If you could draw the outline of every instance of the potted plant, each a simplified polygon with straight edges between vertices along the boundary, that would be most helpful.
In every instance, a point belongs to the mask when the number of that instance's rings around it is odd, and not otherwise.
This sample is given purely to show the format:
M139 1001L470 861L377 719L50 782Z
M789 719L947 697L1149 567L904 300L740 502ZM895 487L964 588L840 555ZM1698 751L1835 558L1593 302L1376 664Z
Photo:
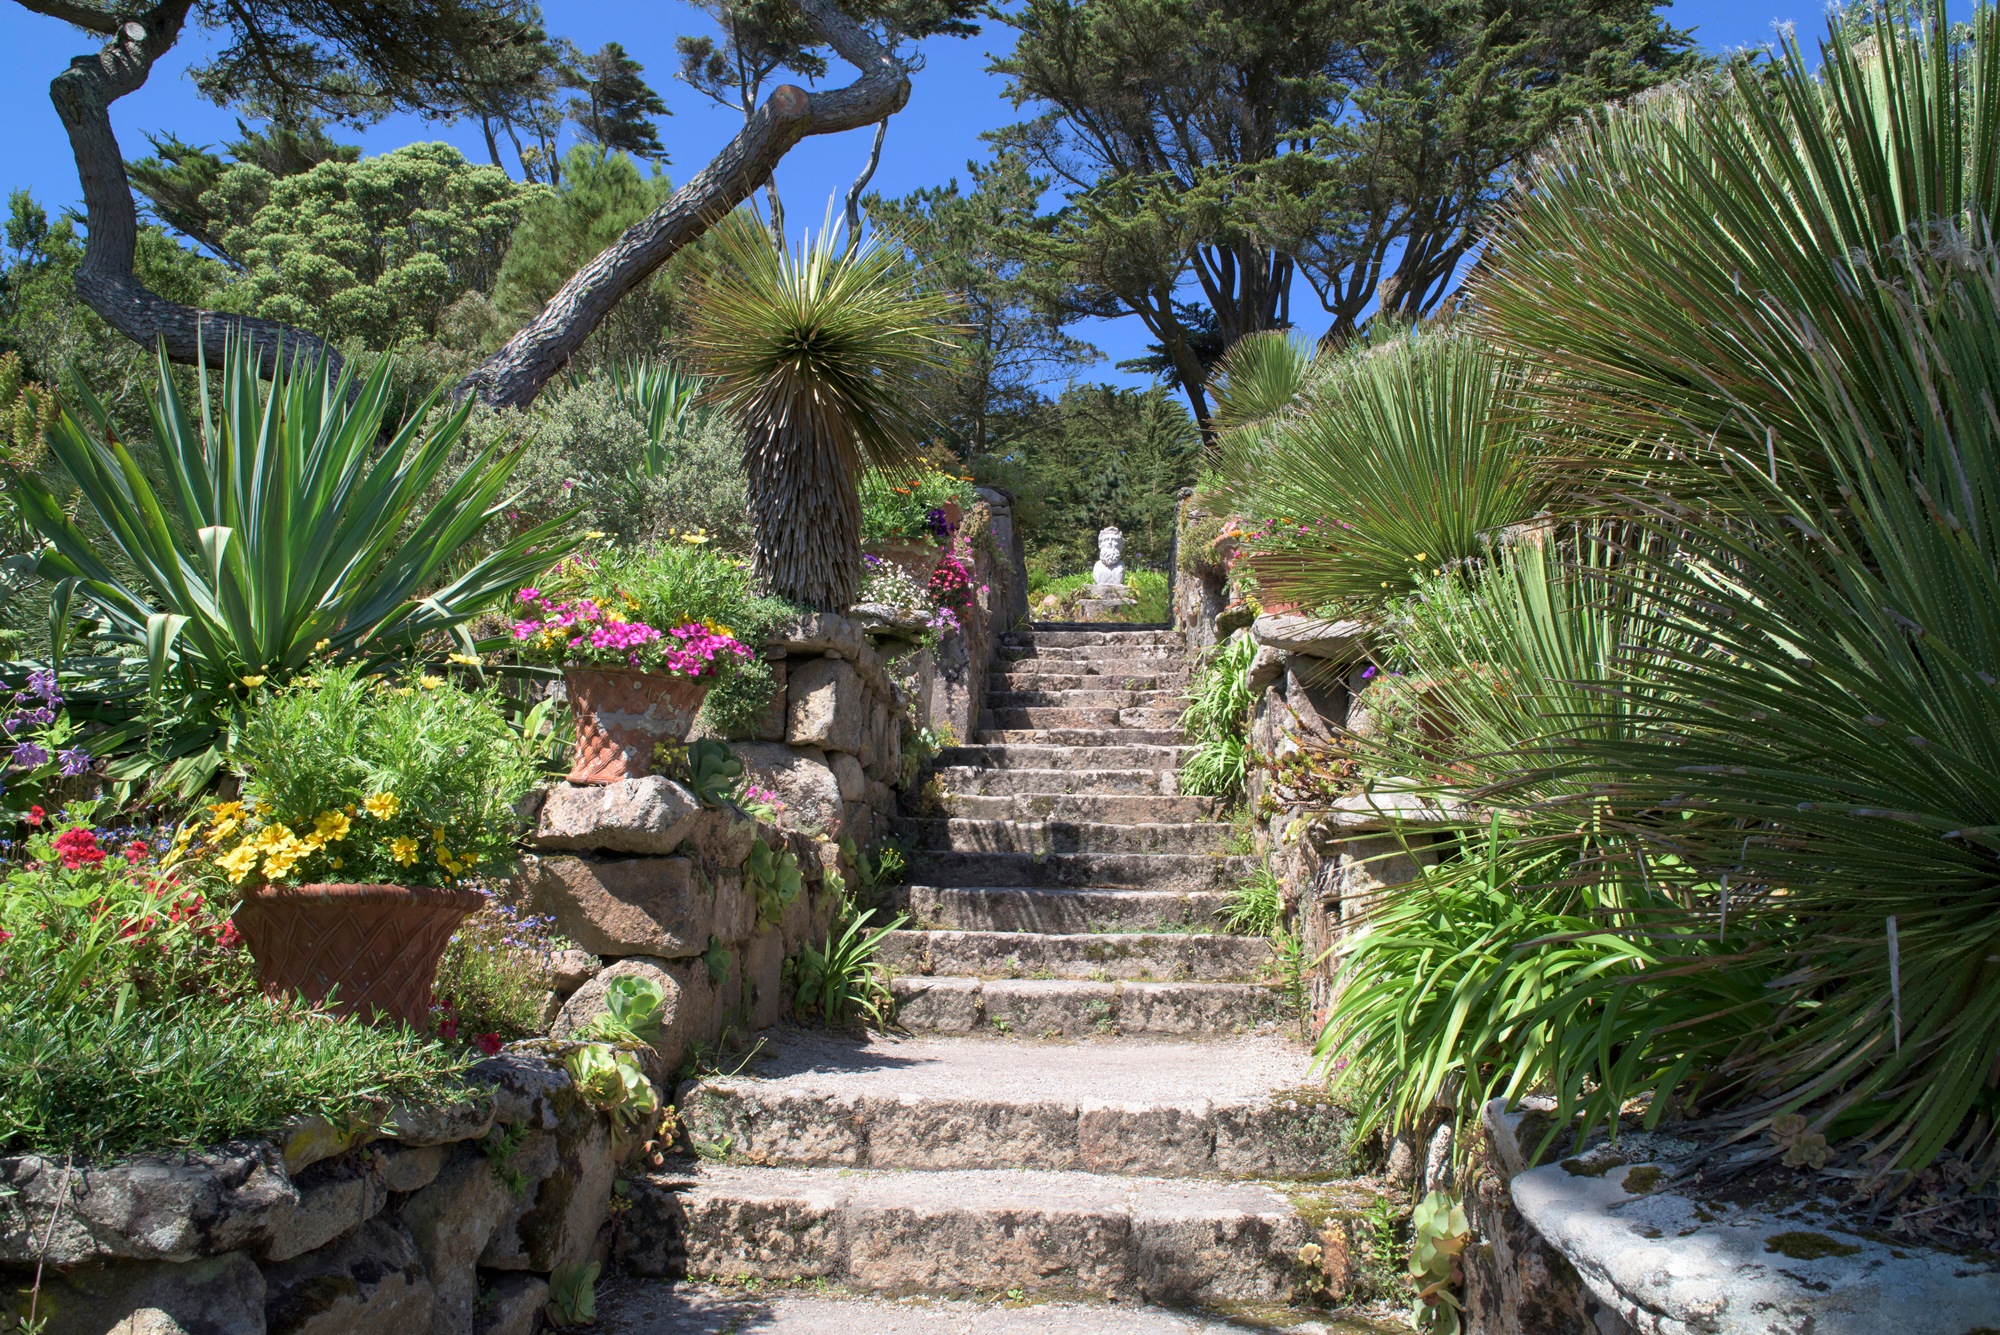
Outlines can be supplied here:
M576 726L575 760L567 779L573 784L606 784L650 774L657 745L683 742L713 685L754 665L755 655L722 617L751 609L747 570L730 556L703 550L697 534L689 539L640 550L565 560L539 586L519 590L512 636L524 658L560 666Z
M260 985L271 994L294 994L359 1017L427 1025L438 958L461 919L485 901L472 881L512 865L518 822L513 806L534 781L536 767L529 746L507 724L492 693L466 691L430 674L395 683L338 666L252 698L230 745L230 762L242 781L241 798L213 803L183 826L169 857L203 859L218 868L243 896L231 919L257 962Z
M955 536L964 514L976 499L970 478L934 470L906 480L878 471L865 476L861 486L863 551L904 569L920 582L926 581Z

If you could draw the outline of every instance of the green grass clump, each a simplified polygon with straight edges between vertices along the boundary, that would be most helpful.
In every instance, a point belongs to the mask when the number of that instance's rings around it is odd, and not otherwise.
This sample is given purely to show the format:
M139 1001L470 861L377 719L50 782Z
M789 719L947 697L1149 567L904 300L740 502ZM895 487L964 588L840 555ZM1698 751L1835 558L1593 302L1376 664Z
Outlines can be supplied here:
M1171 622L1172 618L1168 577L1165 571L1137 570L1127 572L1127 585L1137 596L1137 603L1108 618L1112 623L1153 624ZM1089 571L1055 577L1031 571L1029 598L1031 607L1038 606L1045 597L1054 596L1063 604L1062 616L1074 615L1076 599L1090 589L1094 582Z
M408 1030L380 1029L261 997L233 1000L199 994L154 1006L121 1008L112 997L79 998L66 1005L46 1005L57 985L46 976L10 974L0 984L0 1150L100 1160L132 1152L192 1148L262 1134L301 1117L318 1115L337 1125L375 1116L394 1103L437 1103L454 1098L466 1058Z

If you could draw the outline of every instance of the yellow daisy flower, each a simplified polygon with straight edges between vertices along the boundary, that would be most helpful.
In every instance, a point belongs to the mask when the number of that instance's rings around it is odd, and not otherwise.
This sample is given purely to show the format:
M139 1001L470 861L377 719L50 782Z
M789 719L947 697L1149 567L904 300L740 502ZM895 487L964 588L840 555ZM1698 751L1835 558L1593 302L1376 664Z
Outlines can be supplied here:
M250 674L239 677L242 685L250 689L254 689L262 685L267 679L266 674Z
M239 846L218 860L218 864L228 875L232 883L241 882L254 870L258 860L258 851L247 844Z
M436 675L426 674L419 677L419 684L423 689L432 690L442 686L446 683L446 678Z
M406 836L398 836L390 841L390 849L392 856L397 863L407 865L416 862L419 849L419 845L416 839Z
M351 823L347 814L337 810L331 810L320 813L315 819L315 834L325 842L337 842L345 839L350 831Z
M362 805L371 815L379 819L386 820L393 818L400 810L400 799L392 792L382 792L365 799Z

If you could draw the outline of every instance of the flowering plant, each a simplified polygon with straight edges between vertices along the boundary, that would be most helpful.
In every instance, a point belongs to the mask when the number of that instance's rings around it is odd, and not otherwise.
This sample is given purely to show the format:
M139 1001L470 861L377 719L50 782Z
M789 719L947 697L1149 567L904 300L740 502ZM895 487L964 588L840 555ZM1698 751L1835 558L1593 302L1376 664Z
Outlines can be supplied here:
M749 659L752 651L735 638L729 627L709 620L686 622L663 631L586 597L556 602L534 587L520 590L515 597L524 617L513 625L512 635L527 656L553 662L628 667L690 677L714 676L735 661Z
M532 750L507 725L491 692L469 692L432 676L399 686L344 666L259 697L247 708L229 756L243 779L242 799L213 803L175 838L172 859L200 858L218 867L231 883L332 881L444 886L510 865L518 820L512 806L534 781Z
M248 983L239 952L240 936L228 919L227 900L211 897L212 882L163 867L154 843L135 830L111 831L91 825L92 803L80 803L53 819L36 806L28 813L33 832L14 852L18 860L0 881L0 972L35 973L39 965L55 965L71 987L103 995L129 988L144 999L239 990Z
M930 589L907 570L895 562L871 554L864 556L865 573L859 602L883 605L923 616L928 630L940 636L959 632L961 627L958 615L950 607L940 606Z
M751 635L783 612L752 594L748 569L740 560L697 543L679 542L638 549L609 549L596 557L570 557L546 573L539 586L521 589L514 597L520 618L512 627L513 640L526 658L549 663L619 666L692 677L725 676L749 663L754 654L732 627L749 623Z
M58 777L75 777L88 772L94 760L87 750L73 739L74 726L62 708L62 697L54 670L35 670L28 672L25 687L13 691L0 705L0 727L11 746L4 754L4 775L0 775L0 807L21 815L44 798L49 781Z
M978 584L968 565L957 555L945 555L931 573L928 584L928 591L939 607L951 610L961 622L975 608L978 598L988 592L987 586Z
M957 529L949 520L947 507L955 503L961 514L970 510L977 500L971 477L935 470L909 480L873 472L864 475L859 486L863 513L863 543L906 542L928 538L941 546L950 543Z

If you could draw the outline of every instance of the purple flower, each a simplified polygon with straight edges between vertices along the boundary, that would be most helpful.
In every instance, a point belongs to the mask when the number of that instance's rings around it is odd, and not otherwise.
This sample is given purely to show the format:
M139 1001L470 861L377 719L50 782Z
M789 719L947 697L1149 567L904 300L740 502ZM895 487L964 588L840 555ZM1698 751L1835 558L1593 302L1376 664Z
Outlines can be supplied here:
M30 742L22 742L16 745L11 757L13 762L32 769L48 762L49 754L43 747Z
M1376 666L1370 665L1363 670L1362 674L1362 680L1368 680L1377 674Z
M42 698L52 708L60 702L60 694L56 674L53 670L37 670L29 672L26 689Z
M66 777L75 777L88 771L92 763L92 758L86 750L79 745L60 752L58 756L61 766L61 774Z

